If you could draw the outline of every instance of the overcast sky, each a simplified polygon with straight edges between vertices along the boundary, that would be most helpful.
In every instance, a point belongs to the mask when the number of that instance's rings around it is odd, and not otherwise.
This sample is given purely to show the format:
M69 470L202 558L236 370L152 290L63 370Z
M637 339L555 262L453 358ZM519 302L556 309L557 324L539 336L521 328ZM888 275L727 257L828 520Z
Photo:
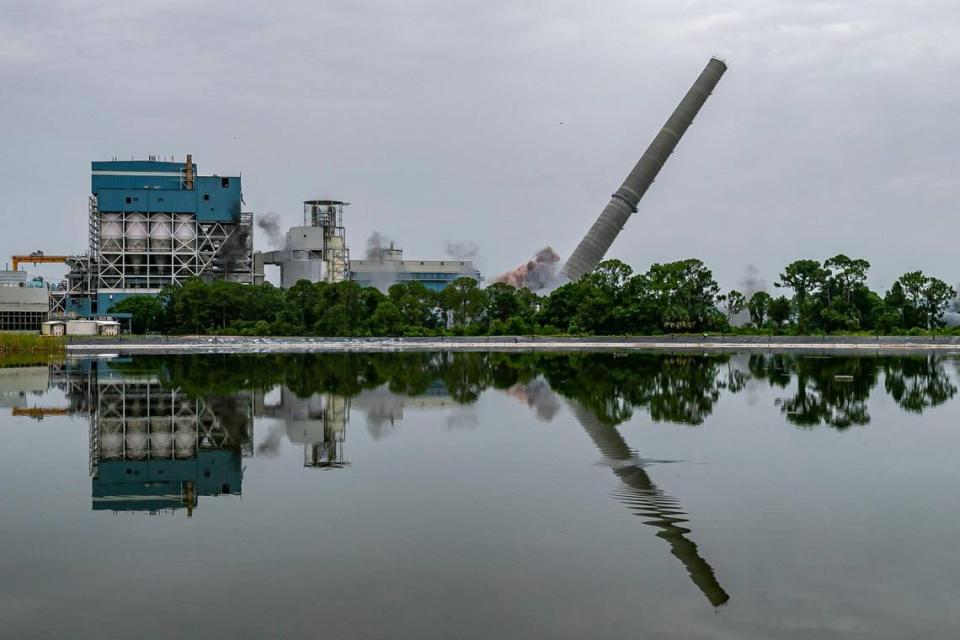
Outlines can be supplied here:
M725 287L738 286L749 263L771 284L784 264L799 257L825 258L840 252L872 261L871 284L885 288L900 272L919 268L957 284L960 186L960 6L955 0L898 2L563 0L553 2L416 0L349 2L103 1L47 2L0 0L1 254L85 250L90 160L192 153L202 174L242 174L245 203L255 213L275 212L291 225L301 220L301 200L315 198L347 199L346 236L356 257L373 229L399 241L407 258L439 259L447 241L475 241L485 276L519 264L547 243L567 257L712 54L727 59L729 70L609 253L644 271L651 263L699 256Z

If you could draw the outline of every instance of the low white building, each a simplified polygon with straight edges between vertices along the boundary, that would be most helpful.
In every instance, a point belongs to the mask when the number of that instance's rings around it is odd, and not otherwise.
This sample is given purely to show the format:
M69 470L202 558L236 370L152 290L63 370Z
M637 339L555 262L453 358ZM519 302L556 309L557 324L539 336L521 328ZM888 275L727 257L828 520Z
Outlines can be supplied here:
M120 324L118 321L108 320L97 320L98 332L99 335L108 336L116 336L120 335Z
M61 320L50 320L41 324L41 334L47 336L62 336L66 334L66 322Z
M112 336L116 336L120 334L120 322L112 320L77 319L67 320L65 329L68 336L90 336L95 335Z

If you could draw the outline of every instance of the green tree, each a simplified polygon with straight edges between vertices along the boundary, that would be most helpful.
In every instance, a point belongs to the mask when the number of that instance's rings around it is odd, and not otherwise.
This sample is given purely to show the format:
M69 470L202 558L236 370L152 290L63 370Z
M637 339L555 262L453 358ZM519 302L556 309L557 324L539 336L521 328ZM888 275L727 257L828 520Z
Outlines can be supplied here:
M811 300L821 289L830 275L830 271L824 268L819 261L806 259L791 262L780 275L780 281L775 283L775 287L783 287L792 289L794 293L794 300L797 310L799 329L802 333L807 330L809 323Z
M732 290L719 298L723 306L724 314L728 324L733 317L743 311L746 305L746 298L740 291Z
M922 309L925 314L927 328L933 329L943 326L942 317L951 301L956 296L956 292L950 285L939 279L930 276L926 281L923 290Z
M452 314L454 326L461 328L465 327L468 323L476 321L482 318L487 299L485 291L479 288L478 283L472 278L462 277L455 280L440 293L441 306Z
M750 298L747 304L752 323L757 328L763 328L772 299L769 293L762 291L756 291Z
M405 327L403 315L393 302L388 299L381 301L371 318L369 324L373 335L398 335L402 333Z
M518 294L520 290L508 284L500 282L496 282L486 288L487 298L486 317L492 321L497 320L503 323L516 314L520 313L521 309L521 304Z
M791 305L789 300L784 296L780 296L770 301L768 311L769 318L775 325L778 329L782 329L785 324L789 322L791 311Z
M824 267L832 272L831 279L838 287L846 304L849 305L854 291L865 286L867 272L871 266L869 262L863 259L852 259L843 254L839 254L824 262Z
M712 328L717 316L716 297L719 291L719 286L713 278L711 271L699 259L689 259L670 263L652 265L646 275L646 281L651 299L655 302L660 311L660 327L666 331L699 331Z
M163 303L157 296L149 295L136 295L124 299L112 305L107 313L132 313L131 327L132 333L139 334L164 330L166 325L166 310Z
M897 282L900 286L904 296L911 304L913 308L918 309L920 308L928 278L920 270L905 273L898 278Z

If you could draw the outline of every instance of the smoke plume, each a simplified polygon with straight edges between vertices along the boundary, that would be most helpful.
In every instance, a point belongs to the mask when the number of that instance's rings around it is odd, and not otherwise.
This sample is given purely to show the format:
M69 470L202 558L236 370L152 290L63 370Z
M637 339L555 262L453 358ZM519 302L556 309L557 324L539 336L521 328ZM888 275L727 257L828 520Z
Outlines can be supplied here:
M219 253L222 258L224 267L225 275L233 272L239 264L250 256L252 247L252 236L250 227L243 225L238 225L236 228L224 242L220 248Z
M256 223L258 227L266 233L269 245L275 249L283 247L284 241L281 225L280 218L276 213L268 212L257 217Z
M448 241L445 245L445 253L450 257L459 260L471 260L476 257L478 251L478 247L475 243L469 242L454 242Z
M757 267L752 264L747 264L744 275L740 282L740 290L748 299L756 292L767 290L767 283L759 274Z
M560 257L552 248L548 246L538 251L532 260L494 278L494 282L502 282L518 288L526 287L532 291L540 290L550 285L556 278Z
M397 282L396 270L398 265L394 262L387 260L389 250L393 249L393 241L384 234L378 231L373 231L366 241L366 260L374 262L380 262L382 266L377 270L371 270L370 277L370 284L385 294L390 287Z
M387 250L392 248L392 240L378 231L373 231L366 241L366 259L369 260L383 261L385 259Z
M507 394L525 403L535 410L537 419L544 422L551 422L561 407L560 401L556 394L545 380L538 378L525 384L519 383L506 390Z
M271 426L267 436L257 447L256 454L269 458L276 458L279 454L285 430L283 425L278 423Z

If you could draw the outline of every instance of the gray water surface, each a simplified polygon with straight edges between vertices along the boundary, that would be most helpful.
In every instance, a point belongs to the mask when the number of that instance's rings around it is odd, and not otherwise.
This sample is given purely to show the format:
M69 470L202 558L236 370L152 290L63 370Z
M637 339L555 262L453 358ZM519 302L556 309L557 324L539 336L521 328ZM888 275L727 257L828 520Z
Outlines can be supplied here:
M861 356L766 354L705 355L634 353L410 353L261 356L140 356L0 369L0 635L13 638L248 637L407 638L955 638L960 627L960 533L958 359L941 355Z

